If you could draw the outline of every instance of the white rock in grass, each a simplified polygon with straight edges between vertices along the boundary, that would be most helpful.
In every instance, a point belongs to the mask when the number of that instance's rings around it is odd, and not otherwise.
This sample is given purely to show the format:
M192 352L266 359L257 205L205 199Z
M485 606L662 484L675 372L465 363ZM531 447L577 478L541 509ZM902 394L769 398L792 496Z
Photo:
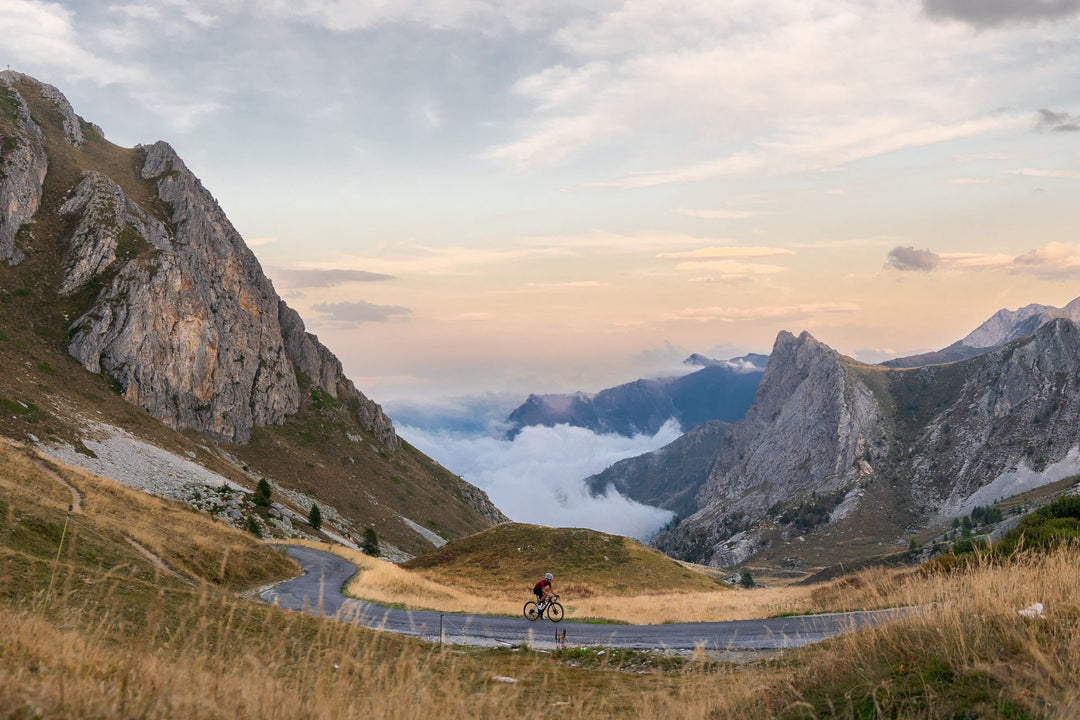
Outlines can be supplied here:
M1044 617L1044 607L1042 603L1037 602L1024 609L1018 611L1018 614L1024 617L1035 618L1035 617L1040 618Z

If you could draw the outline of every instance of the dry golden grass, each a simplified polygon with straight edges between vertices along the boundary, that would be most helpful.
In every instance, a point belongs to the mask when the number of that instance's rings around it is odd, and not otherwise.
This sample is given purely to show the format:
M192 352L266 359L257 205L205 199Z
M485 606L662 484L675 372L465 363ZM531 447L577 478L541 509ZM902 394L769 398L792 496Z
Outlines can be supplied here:
M91 533L133 541L160 560L170 569L193 582L206 581L238 589L287 576L296 568L294 563L250 536L240 532L181 503L164 500L90 474L79 468L39 457L26 447L6 441L0 445L0 462L4 467L0 481L10 516L20 507L43 506L62 514L72 503L71 488L81 495L80 510L73 515L67 532L65 558L75 557L80 550L80 533Z
M913 618L866 632L841 636L812 650L813 662L804 663L779 690L817 710L801 717L943 717L1080 718L1080 550L1067 547L1047 555L1031 554L1007 565L979 564L960 573L933 576L903 586L897 599L916 605L933 595L938 601ZM1018 613L1038 601L1046 608L1043 617L1027 618Z
M1001 568L982 566L957 575L927 579L945 601L917 616L889 626L836 638L768 663L716 667L693 662L674 674L635 674L567 667L546 654L520 651L466 651L429 645L223 596L192 596L171 612L163 611L161 596L130 622L120 602L79 605L63 597L48 617L26 608L0 607L0 715L7 717L394 718L501 718L548 710L570 718L643 717L702 718L1074 718L1080 716L1080 552L1067 550ZM1023 619L1016 611L1038 599L1047 609L1042 619ZM517 683L495 682L494 677L513 677Z
M155 575L112 526L139 524L139 533L154 533L170 502L112 492L105 481L58 470L84 493L86 512L78 521L82 536L60 562L55 594L46 596L59 531L70 496L68 489L39 469L34 458L1 446L0 507L0 712L0 717L399 718L499 718L554 711L567 718L650 717L697 718L1077 718L1080 708L1080 548L1066 548L1003 565L982 562L949 574L885 571L866 572L818 587L717 593L717 615L769 608L848 609L859 606L926 605L925 611L887 626L842 636L757 664L716 666L698 660L665 672L617 672L619 663L593 668L567 666L597 654L573 649L556 655L526 651L443 648L342 623L284 611L213 589L213 571L197 588ZM404 593L427 602L450 602L453 592L380 561L342 551L362 567L370 585L361 593L386 592L385 601L400 602ZM193 520L187 531L217 533L222 546L251 542L225 526ZM1024 618L1017 612L1037 601L1046 607L1042 618ZM147 522L122 515L123 505ZM515 678L516 684L494 681L497 676Z
M639 675L568 667L551 661L551 656L522 650L472 651L436 646L225 596L191 597L167 612L160 596L139 617L129 618L122 600L77 604L69 597L59 598L50 617L25 608L0 607L0 717L48 717L143 718L154 717L227 718L492 718L516 717L545 707L571 718L626 717L644 704L664 716L705 717L710 704L722 701L724 688L730 688L737 673L691 664L684 673Z

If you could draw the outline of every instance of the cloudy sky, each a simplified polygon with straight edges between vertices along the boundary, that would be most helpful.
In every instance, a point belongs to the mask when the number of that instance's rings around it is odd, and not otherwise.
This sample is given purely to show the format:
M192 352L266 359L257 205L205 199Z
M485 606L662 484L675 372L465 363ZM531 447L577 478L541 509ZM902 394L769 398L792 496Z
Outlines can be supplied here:
M481 392L595 390L661 370L693 351L716 355L769 350L778 330L807 331L843 352L870 360L949 345L999 308L1035 302L1062 305L1080 294L1080 0L735 0L689 3L664 0L430 0L316 0L103 2L0 0L0 63L60 87L80 113L122 146L166 138L218 199L283 295L342 360L361 388L380 402Z

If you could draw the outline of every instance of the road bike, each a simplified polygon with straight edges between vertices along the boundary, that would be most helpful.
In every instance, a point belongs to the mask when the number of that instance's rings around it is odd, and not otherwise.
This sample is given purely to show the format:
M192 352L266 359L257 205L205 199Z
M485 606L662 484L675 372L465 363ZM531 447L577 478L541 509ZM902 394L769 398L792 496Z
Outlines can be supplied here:
M529 601L525 603L523 612L526 619L533 621L545 616L553 622L558 622L562 620L564 615L564 608L558 601L558 595L554 595L553 599L546 602L538 603L534 601Z

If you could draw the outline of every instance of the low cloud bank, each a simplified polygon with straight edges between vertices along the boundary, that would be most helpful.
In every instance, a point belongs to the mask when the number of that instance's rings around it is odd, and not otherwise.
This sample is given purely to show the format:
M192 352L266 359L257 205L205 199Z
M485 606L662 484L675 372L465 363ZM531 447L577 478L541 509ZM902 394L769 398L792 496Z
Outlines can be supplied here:
M467 481L486 491L495 505L514 521L560 527L580 527L647 540L672 518L672 512L634 502L612 490L605 496L591 497L583 481L619 460L655 450L673 441L681 434L676 422L670 421L653 436L599 435L587 429L561 425L552 428L532 426L526 428L512 440L488 434L481 435L403 425L398 428L399 435Z

